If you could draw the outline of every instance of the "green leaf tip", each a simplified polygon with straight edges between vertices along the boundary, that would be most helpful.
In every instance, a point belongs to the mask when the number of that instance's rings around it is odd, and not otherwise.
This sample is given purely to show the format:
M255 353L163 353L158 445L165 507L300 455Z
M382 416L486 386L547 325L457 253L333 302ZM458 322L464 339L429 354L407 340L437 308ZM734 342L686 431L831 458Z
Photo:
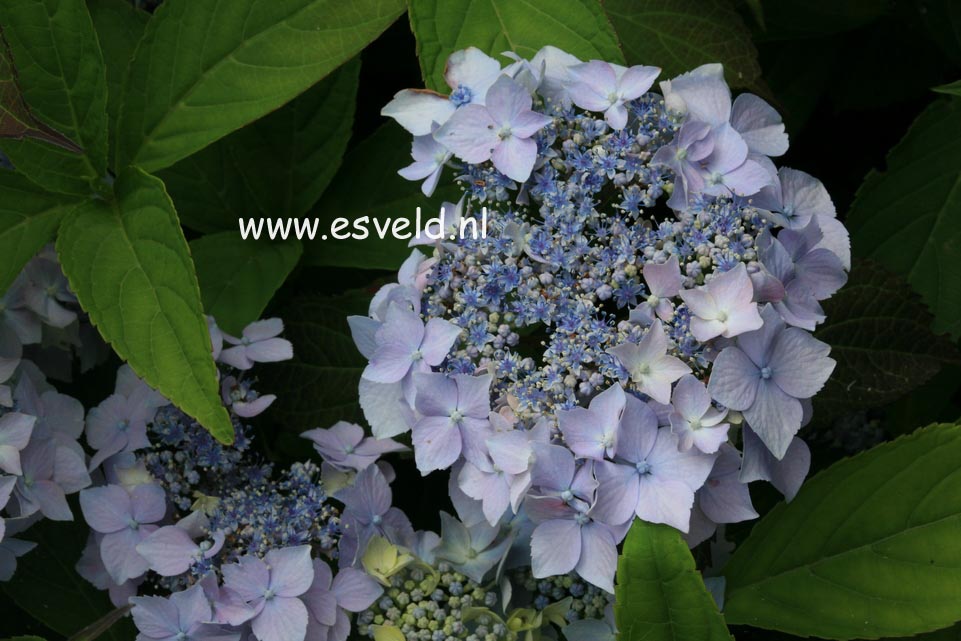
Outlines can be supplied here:
M139 376L210 431L221 443L232 443L235 429L220 399L219 386L194 266L176 214L161 181L134 167L121 172L115 184L115 199L111 202L91 200L74 209L62 224L57 242L57 251L70 285L102 336Z

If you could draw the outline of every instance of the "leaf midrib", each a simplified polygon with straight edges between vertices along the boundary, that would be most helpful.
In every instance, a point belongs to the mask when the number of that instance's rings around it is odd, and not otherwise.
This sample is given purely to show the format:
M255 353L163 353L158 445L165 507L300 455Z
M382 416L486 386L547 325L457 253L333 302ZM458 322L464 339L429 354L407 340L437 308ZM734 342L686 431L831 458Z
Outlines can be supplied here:
M640 620L635 617L631 619L631 624L627 631L626 639L641 641L649 636L653 632L652 627L666 627L670 632L670 639L691 638L680 635L680 619L673 615L677 609L674 605L674 592L668 590L668 586L678 580L689 579L694 581L693 588L701 599L711 605L706 614L708 618L687 622L693 628L703 628L708 634L708 639L717 639L718 623L724 624L720 614L714 607L713 600L693 566L693 558L689 564L681 560L679 570L672 573L668 571L672 565L656 548L662 541L656 531L652 531L651 541L645 541L647 557L653 565L656 578L639 578L637 583L652 584L660 596L659 602L661 614L666 617L658 620ZM683 544L678 536L678 541L669 542L674 548L665 550L665 554L689 554L686 547L681 551L678 546ZM634 636L634 631L638 624L646 624L647 629L645 635L638 638ZM633 581L629 572L627 576L628 582L617 586L628 588ZM618 573L627 568L626 564L619 564ZM732 639L728 633L722 639ZM672 536L676 534L673 530L669 533ZM717 617L718 621L712 620L712 616ZM622 609L627 606L620 604Z
M168 314L163 311L164 307L156 293L157 289L157 284L146 269L133 241L129 234L121 211L117 205L110 208L119 223L122 236L136 263L136 268L151 284L151 294L161 317L171 334L176 336L177 332L169 321ZM188 365L189 374L199 390L203 388L191 365L187 352L181 348L179 351L184 360ZM135 270L131 267L130 274ZM177 341L179 348L181 342Z
M67 102L71 123L72 130L84 146L84 151L79 155L90 174L90 179L96 179L100 177L99 173L92 163L88 153L92 142L82 137L74 100L75 93L67 86L62 58L57 39L53 37L53 18L46 3L42 3L44 7L44 12L47 18L47 22L43 31L49 38L50 46L55 56L58 72L56 77L64 94L68 97ZM104 82L106 82L105 67L102 63ZM100 51L99 44L95 38L98 53ZM34 112L35 118L40 116ZM93 28L91 23L91 31Z
M146 269L133 241L129 235L120 206L119 201L115 200L107 204L112 215L116 219L122 240L136 263L136 267L131 267L122 280L135 270L139 271L151 284L150 293L154 300L156 307L159 311L157 315L162 319L171 335L176 337L178 333L170 323L167 313L163 311L163 307L157 295L157 288L154 280ZM194 369L192 361L178 340L177 346L189 373L188 375L198 390L203 390L204 388ZM202 393L200 397L208 408L213 408L215 414L222 408L211 404L206 394ZM212 430L215 436L221 436L228 439L231 434L223 434L221 429ZM130 347L124 338L123 343L126 351L130 352ZM148 176L137 169L139 178ZM90 266L91 270L95 267L98 261L92 261ZM92 288L93 279L92 272L88 278ZM139 191L144 188L141 184L134 188ZM150 358L155 366L157 366L151 353ZM121 322L120 333L123 334L123 327ZM108 339L108 343L116 343L116 341ZM103 246L102 242L98 247L98 252ZM97 314L104 321L103 314ZM150 378L155 378L153 371ZM199 287L198 289L198 301L199 299ZM120 288L122 291L122 282ZM126 358L129 359L129 353Z
M56 39L52 37L52 29L50 29L51 41L51 47L55 55L59 72L57 78L61 83L66 94L69 98L68 103L72 127L75 132L84 145L89 145L89 141L84 140L82 136L77 113L73 99L74 93L67 87L61 53ZM94 178L99 177L99 174L93 166L86 150L81 155L84 163L91 172ZM46 3L44 3L45 12L47 15L49 25L52 25L54 16L49 13ZM105 70L105 66L101 65L104 75L104 82L106 82ZM97 49L99 52L99 42L97 42Z

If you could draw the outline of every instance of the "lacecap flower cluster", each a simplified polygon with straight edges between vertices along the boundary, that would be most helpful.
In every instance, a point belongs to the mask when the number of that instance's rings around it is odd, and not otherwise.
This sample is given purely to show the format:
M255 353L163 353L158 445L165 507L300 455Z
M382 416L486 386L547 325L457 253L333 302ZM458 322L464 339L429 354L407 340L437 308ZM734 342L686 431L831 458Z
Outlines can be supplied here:
M386 438L410 432L416 463L422 474L450 469L453 489L471 499L482 518L457 524L463 541L483 540L493 568L502 549L526 549L534 580L573 573L593 586L612 592L618 546L635 518L676 527L694 545L712 536L717 525L756 518L746 483L763 478L792 498L809 469L810 452L797 433L810 418L810 402L835 368L827 346L810 333L826 318L819 303L844 285L850 265L848 236L823 185L810 175L772 162L788 150L788 138L778 112L755 94L732 96L720 65L706 65L655 86L660 69L582 60L549 46L528 61L510 53L507 67L473 47L453 54L446 67L450 96L426 90L402 90L382 111L413 134L413 163L399 172L431 194L449 167L464 193L458 203L445 203L440 220L410 243L416 246L394 282L376 293L367 316L350 318L355 343L368 360L359 388L361 404L375 436ZM488 236L458 235L462 221L479 216L487 209Z
M373 579L360 570L348 567L333 575L342 533L341 511L331 499L322 480L321 466L308 460L279 471L252 447L253 435L245 420L264 412L277 397L256 392L250 371L256 363L291 359L294 347L280 336L284 326L278 318L250 323L239 337L225 334L209 319L213 357L219 366L223 404L229 409L236 435L232 445L218 443L203 427L137 379L126 365L118 373L116 392L86 414L86 439L93 453L88 466L102 481L80 492L80 506L91 533L77 571L98 588L108 590L115 605L132 604L140 641L175 639L218 640L253 638L263 641L301 641L305 639L343 641L350 631L348 612L366 609L382 591ZM390 451L390 440L369 448L375 452Z
M394 470L381 456L409 449L395 440L370 438L360 426L344 422L304 432L305 448L319 455L320 464L307 460L280 469L259 453L248 420L267 410L277 397L256 392L255 364L288 360L294 352L278 318L250 323L238 337L226 334L208 318L212 354L220 375L222 400L234 424L234 443L220 444L198 423L140 380L127 364L119 368L113 393L87 412L78 400L59 393L47 382L41 368L66 378L79 362L82 371L108 354L80 311L53 254L47 251L32 260L3 299L0 404L0 580L8 580L16 570L17 560L36 546L18 536L41 519L74 520L66 495L78 492L82 518L90 535L75 570L120 607L129 607L141 641L345 641L352 631L378 639L518 639L573 622L610 634L610 598L568 576L525 590L531 579L522 557L509 563L510 542L499 538L500 528L480 526L468 498L456 499L458 519L445 514L443 535L415 530L405 515L391 505ZM514 591L504 573L519 577Z

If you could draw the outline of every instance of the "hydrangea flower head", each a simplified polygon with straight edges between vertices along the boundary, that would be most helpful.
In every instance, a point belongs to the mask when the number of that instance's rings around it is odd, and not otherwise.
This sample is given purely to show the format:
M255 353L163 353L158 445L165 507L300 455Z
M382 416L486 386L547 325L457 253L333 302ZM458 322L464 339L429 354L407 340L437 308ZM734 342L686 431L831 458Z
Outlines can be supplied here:
M758 514L754 509L748 488L741 478L742 463L740 454L734 446L729 443L722 443L716 461L706 482L696 495L689 528L685 538L692 547L705 540L714 534L718 524L734 523L757 518Z
M39 316L27 306L27 294L29 285L25 272L21 272L7 290L0 298L0 358L9 359L11 354L22 354L22 346L39 343L42 338L42 322Z
M397 171L401 176L408 180L425 180L422 184L422 191L428 197L432 195L439 181L445 165L451 158L452 152L434 139L433 135L428 134L414 137L411 154L414 160L412 164Z
M31 542L18 539L7 536L6 538L0 541L0 581L9 581L13 576L17 568L18 563L17 559L28 553L36 547L36 543ZM10 534L10 528L8 524L6 527L8 535Z
M384 340L370 340L385 325L383 301L396 300L411 327L392 375L360 382L361 404L375 433L413 431L414 456L422 473L450 468L457 503L472 503L470 522L510 528L517 554L530 554L535 576L572 571L605 590L611 585L613 548L634 517L673 525L694 540L712 535L714 525L754 517L745 482L767 479L791 496L807 468L806 452L795 435L804 421L804 408L834 369L826 347L809 334L825 318L819 303L844 284L850 261L847 235L822 184L808 174L773 164L789 148L784 123L773 106L753 94L732 95L721 65L708 64L654 86L660 71L652 66L623 67L545 47L529 60L508 53L506 66L472 48L452 55L448 68L449 96L413 90L400 93L383 111L418 137L410 179L437 178L439 165L447 163L465 194L456 207L461 221L488 221L487 235L435 242L432 256L408 259L425 268L412 287L408 267L378 293L368 318L351 320L355 337L373 372L382 369ZM453 326L438 358L412 367L423 327L441 320Z
M664 263L648 263L643 268L643 276L650 293L646 300L631 311L630 321L645 324L653 322L655 316L666 322L672 319L674 312L674 306L671 300L680 293L683 283L683 278L680 272L679 264L676 256L672 256Z
M422 89L409 89L398 92L392 101L382 109L381 114L393 118L413 135L420 136L431 134L435 125L443 125L459 107L472 104L484 105L489 89L503 72L501 64L475 47L471 47L450 54L445 71L445 80L452 91L449 96Z

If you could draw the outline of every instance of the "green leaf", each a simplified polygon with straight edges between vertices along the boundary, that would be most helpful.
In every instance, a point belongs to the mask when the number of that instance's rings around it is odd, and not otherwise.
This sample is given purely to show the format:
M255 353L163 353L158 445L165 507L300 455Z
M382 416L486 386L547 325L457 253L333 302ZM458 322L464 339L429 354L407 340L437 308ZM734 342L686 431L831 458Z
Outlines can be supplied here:
M733 641L713 599L705 587L687 545L677 530L669 526L644 522L638 519L632 525L618 563L614 612L620 641Z
M75 567L80 558L90 530L82 521L60 522L44 520L32 526L17 538L37 543L36 548L18 560L17 570L10 581L0 585L5 595L23 610L52 630L67 637L95 622L102 616L113 609L106 592L97 589L78 574ZM131 620L125 619L110 627L100 638L115 641L129 641L136 636Z
M961 80L959 80L954 82L936 87L933 88L933 91L950 95L961 96Z
M25 102L19 85L15 66L1 27L0 28L0 138L25 139L32 139L45 142L79 154L82 150L61 134L37 119Z
M231 334L239 336L246 324L258 319L273 295L297 264L302 252L300 241L293 240L281 242L243 240L237 231L206 235L190 243L205 312L215 318L219 327Z
M780 504L755 525L748 539L738 547L726 568L727 590L725 613L728 623L775 629L801 636L847 639L910 635L946 627L961 619L961 548L957 544L961 523L961 467L961 425L933 425L837 463L806 482L791 504Z
M123 86L128 67L149 20L149 14L135 8L128 0L86 0L102 51L106 66L106 76L108 88L107 108L110 146L109 152L110 166L114 166L117 137L117 127L123 94Z
M904 276L925 301L935 316L934 331L950 333L956 339L961 333L961 279L956 277L957 267L961 262L961 226L958 221L961 210L961 98L937 100L919 116L903 139L889 153L885 172L872 171L859 189L846 221L852 237L852 248L857 255L874 259L891 270Z
M91 20L83 0L4 0L0 5L0 23L12 54L24 99L38 118L82 148L81 153L32 139L0 141L0 146L16 167L33 181L51 190L76 195L88 195L99 187L99 180L106 175L107 154L106 79L103 58Z
M623 64L624 58L611 25L597 0L409 0L409 10L411 25L417 40L417 47L422 73L427 87L446 93L450 90L443 76L448 56L454 51L474 46L495 57L505 51L512 51L528 59L544 45L553 45L583 59L599 59Z
M159 172L158 177L162 179L177 209L181 224L192 229L206 233L238 229L238 217L264 216L259 209L256 201L236 163L235 159L228 146L219 141Z
M159 173L176 205L183 224L201 231L238 230L238 216L257 214L268 216L301 216L316 203L338 169L351 134L359 76L360 58L346 64L322 81L283 107Z
M409 164L410 136L398 126L388 122L348 153L341 168L313 212L320 220L318 239L306 243L305 258L312 265L396 270L409 254L408 241L395 238L389 232L381 239L373 221L378 218L383 229L390 220L402 219L412 221L402 232L415 232L416 208L421 207L423 222L439 214L442 201L455 202L461 197L461 190L449 180L442 178L441 185L430 199L424 196L417 183L408 181L397 174L397 170ZM369 236L365 239L320 239L320 234L327 234L336 218L346 218L352 223L337 233L354 232L353 222L365 218Z
M2 641L46 641L40 637L34 636L30 636L26 636L8 637Z
M155 13L140 44L127 77L120 126L119 160L151 171L167 167L229 133L285 104L355 55L404 12L404 0L273 0L265 3L258 0L167 0Z
M616 30L629 64L655 65L663 69L662 78L669 78L692 69L702 64L719 62L724 65L726 78L732 87L753 87L758 83L760 75L757 52L752 43L750 33L740 16L728 0L604 0L604 7Z
M959 354L950 340L931 332L932 316L920 298L902 278L889 272L875 262L855 260L848 282L834 297L822 302L828 321L815 331L815 336L831 346L831 356L839 363L823 390L815 398L816 416L821 417L884 405L923 385L939 372L943 364L959 362Z
M193 263L175 212L161 181L133 167L120 173L115 185L115 202L91 201L75 209L63 222L57 241L58 254L73 291L106 341L147 382L224 442L232 442L233 427L220 399L216 370Z
M0 171L0 255L3 259L0 263L0 296L6 291L24 266L42 247L53 239L63 216L77 204L68 197L52 194L41 189L22 176L10 171Z
M346 317L353 314L366 315L372 293L358 291L335 297L304 296L295 299L280 312L286 326L284 335L294 346L294 359L276 364L265 364L264 380L269 380L278 392L278 398L269 413L296 434L310 427L327 427L341 420L363 422L363 414L358 403L358 384L366 361L358 351L351 336ZM302 458L303 442L297 439L298 450L291 446L291 454Z
M360 71L360 59L356 58L282 108L238 131L226 139L239 168L262 213L278 216L300 216L309 210L318 200L337 171L351 135Z

